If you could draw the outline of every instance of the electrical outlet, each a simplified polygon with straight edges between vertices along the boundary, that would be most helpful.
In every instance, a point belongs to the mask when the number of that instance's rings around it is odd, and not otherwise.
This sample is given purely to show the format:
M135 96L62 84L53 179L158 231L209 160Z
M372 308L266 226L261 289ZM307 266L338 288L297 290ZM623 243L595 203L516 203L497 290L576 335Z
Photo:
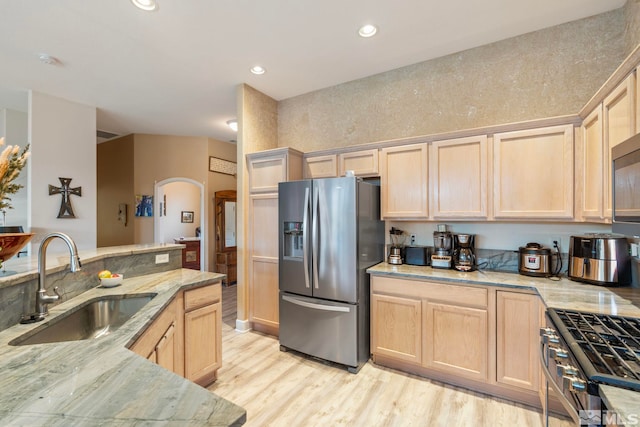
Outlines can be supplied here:
M155 264L169 263L169 254L160 254L155 256Z
M554 242L557 242L557 244L560 248L562 251L562 238L559 236L554 236L550 238L549 244L550 248L554 248L555 247Z
M416 237L416 235L415 234L411 234L410 237L410 243L411 245L415 245Z

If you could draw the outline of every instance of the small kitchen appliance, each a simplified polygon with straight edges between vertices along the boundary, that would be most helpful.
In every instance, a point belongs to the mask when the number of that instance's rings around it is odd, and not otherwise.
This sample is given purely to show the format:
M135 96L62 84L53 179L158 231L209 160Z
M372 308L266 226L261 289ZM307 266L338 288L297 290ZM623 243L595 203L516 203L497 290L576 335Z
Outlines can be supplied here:
M452 267L453 241L453 236L451 232L446 230L446 224L438 224L438 231L434 231L434 251L431 257L431 266L434 268L450 269Z
M476 260L474 252L474 244L475 236L471 234L456 234L453 236L454 240L453 264L455 269L461 271L472 271L476 269Z
M570 237L568 277L572 280L603 286L625 286L631 284L631 264L630 249L628 241L624 235L607 233L591 233L583 235Z
M405 252L404 262L409 265L428 266L431 262L431 256L433 251L433 247L423 246L407 246L404 248Z
M392 226L389 232L390 233L391 245L389 251L389 255L387 260L389 264L399 265L403 263L403 254L405 235L403 230L398 229Z
M551 248L544 248L542 244L531 242L522 247L519 248L518 267L518 272L523 275L538 277L548 277L552 276L552 257Z

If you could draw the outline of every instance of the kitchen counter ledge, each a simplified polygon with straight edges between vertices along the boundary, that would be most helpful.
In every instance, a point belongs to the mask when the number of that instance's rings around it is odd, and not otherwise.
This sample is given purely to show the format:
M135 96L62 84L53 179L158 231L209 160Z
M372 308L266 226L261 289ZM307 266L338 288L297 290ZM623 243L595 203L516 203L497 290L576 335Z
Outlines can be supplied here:
M166 272L146 275L124 280L124 285L112 288L93 288L76 297L51 308L46 322L64 314L69 309L99 296L127 294L157 294L152 300L122 326L111 334L98 339L11 347L8 342L44 324L17 325L0 332L0 413L0 425L44 425L48 426L93 425L126 426L135 425L208 426L240 426L246 421L246 410L185 379L166 370L127 349L179 291L223 279L225 275L184 269L179 269Z
M442 283L491 286L525 290L538 293L547 308L560 308L640 318L640 289L627 287L623 288L612 288L585 284L570 280L564 277L559 280L526 276L514 273L483 271L463 272L422 266L394 265L384 262L367 269L368 274L380 276L390 276L417 280L436 281ZM636 419L639 415L637 403L640 399L640 393L611 386L601 386L602 396L609 410L614 411L628 419ZM631 414L636 418L628 418Z

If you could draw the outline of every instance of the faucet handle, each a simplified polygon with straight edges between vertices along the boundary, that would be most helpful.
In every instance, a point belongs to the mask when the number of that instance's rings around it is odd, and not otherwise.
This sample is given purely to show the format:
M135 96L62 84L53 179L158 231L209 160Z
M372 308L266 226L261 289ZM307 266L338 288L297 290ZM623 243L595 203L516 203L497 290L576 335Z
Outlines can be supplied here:
M57 286L53 288L54 293L57 295L60 300L64 299L63 298L63 295L61 294L59 290L60 288Z

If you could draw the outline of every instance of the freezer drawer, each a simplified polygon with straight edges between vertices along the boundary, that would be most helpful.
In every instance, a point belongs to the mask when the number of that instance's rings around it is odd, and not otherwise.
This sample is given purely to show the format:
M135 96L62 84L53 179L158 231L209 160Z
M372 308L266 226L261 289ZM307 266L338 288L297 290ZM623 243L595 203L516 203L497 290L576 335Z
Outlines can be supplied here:
M279 341L282 346L313 356L352 367L358 367L358 306L356 305L323 300L280 292L279 308L280 312Z

